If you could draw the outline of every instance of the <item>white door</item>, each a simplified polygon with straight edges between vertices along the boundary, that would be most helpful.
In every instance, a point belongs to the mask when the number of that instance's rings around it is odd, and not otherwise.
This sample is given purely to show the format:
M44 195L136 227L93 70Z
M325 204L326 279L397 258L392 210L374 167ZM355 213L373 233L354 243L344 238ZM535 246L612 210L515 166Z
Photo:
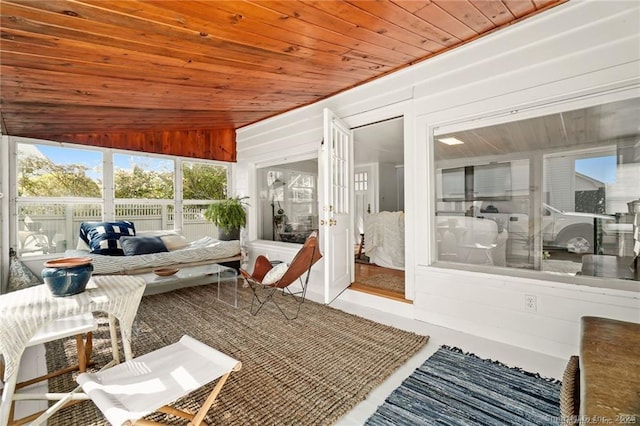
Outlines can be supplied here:
M352 229L353 217L352 183L353 159L353 142L352 133L348 126L329 110L324 108L324 137L320 155L320 163L319 172L322 185L320 208L321 237L324 253L324 271L325 303L330 303L345 289L351 284L352 280L354 258L353 253Z

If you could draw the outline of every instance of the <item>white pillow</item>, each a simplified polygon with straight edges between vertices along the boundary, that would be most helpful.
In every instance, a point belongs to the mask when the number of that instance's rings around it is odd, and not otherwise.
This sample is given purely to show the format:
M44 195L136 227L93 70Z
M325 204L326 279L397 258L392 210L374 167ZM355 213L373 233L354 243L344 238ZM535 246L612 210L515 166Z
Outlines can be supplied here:
M271 269L267 273L262 280L262 284L272 284L278 282L283 276L288 269L289 265L283 262L278 264Z
M180 235L180 234L179 230L145 230L143 231L136 231L136 236L160 236L158 237L169 235Z
M189 245L189 244L185 237L181 235L164 235L160 237L160 238L166 247L169 251L177 250L185 247Z
M78 238L78 242L76 248L76 250L83 250L90 251L91 249L87 243L81 238Z

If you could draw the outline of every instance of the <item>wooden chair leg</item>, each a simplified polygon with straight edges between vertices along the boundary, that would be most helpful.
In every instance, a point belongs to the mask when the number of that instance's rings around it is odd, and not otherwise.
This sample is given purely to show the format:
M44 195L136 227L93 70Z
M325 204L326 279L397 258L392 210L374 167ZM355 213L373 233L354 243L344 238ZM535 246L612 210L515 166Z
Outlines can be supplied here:
M198 426L200 425L209 409L214 402L231 373L230 372L220 377L214 388L200 408L200 409L190 424L191 425Z
M92 332L87 332L86 334L85 347L85 357L87 365L88 366L92 365L91 361L92 349L93 346L92 341Z
M80 372L86 372L87 368L91 364L92 342L92 332L86 332L86 338L81 334L75 335L78 358L78 365L74 366L70 366L23 382L17 383L15 389L21 389L39 382L47 380L77 370ZM12 400L8 424L12 426L19 426L30 422L38 417L43 411L34 414L14 421L15 401ZM0 372L3 374L4 365L0 362ZM67 404L70 405L80 401L71 401Z
M85 347L84 336L80 335L76 335L76 345L78 361L78 370L81 372L85 372L87 367L86 362L86 356Z
M86 338L82 335L76 335L76 342L78 357L78 369L80 373L85 372L90 363L92 348L92 332L86 332Z

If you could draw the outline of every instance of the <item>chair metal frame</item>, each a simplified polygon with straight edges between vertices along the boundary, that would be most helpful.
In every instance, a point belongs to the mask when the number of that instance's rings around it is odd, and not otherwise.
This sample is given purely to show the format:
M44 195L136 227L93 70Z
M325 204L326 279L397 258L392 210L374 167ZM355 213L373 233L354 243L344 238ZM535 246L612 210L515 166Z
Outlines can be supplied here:
M289 265L287 270L278 281L271 283L263 283L265 275L275 266L263 255L257 256L252 274L240 268L240 273L248 283L253 295L250 313L255 316L268 301L272 301L287 320L292 320L298 317L300 309L306 298L306 294L312 266L322 258L318 245L317 232L313 231L308 237L303 245ZM277 300L275 296L278 290L282 290L282 295L291 297L297 306L294 315L289 315ZM291 290L290 286L297 282L301 285L301 290L297 291ZM303 276L306 271L306 277L303 281ZM263 291L267 294L261 296Z

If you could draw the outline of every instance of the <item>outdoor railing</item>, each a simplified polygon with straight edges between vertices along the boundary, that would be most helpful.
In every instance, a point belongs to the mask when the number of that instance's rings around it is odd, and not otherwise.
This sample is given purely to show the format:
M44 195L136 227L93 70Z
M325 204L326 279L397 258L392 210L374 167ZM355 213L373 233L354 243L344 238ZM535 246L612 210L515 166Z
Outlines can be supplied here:
M97 222L102 221L102 205L94 204L58 204L38 205L37 204L19 204L18 245L17 251L19 256L29 256L53 253L62 253L66 250L76 248L81 222ZM172 230L175 226L175 215L173 205L165 204L117 204L115 208L115 220L127 220L133 222L137 231L160 230ZM203 213L206 205L183 207L181 234L190 242L206 236L217 238L217 228L210 222L205 219Z

